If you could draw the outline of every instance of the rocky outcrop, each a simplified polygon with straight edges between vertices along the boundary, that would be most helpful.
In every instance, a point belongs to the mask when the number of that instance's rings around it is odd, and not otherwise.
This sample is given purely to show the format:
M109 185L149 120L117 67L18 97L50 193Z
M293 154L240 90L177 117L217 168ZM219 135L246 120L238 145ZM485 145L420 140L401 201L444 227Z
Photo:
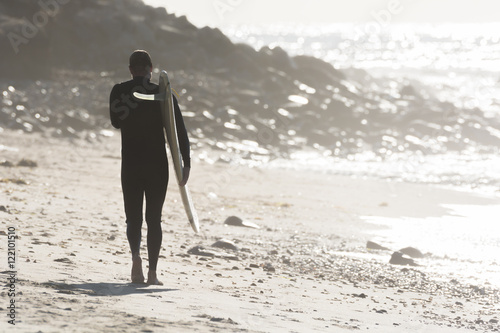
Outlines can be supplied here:
M107 98L113 82L126 78L128 57L134 49L147 49L152 54L155 67L168 70L172 76L194 143L249 155L276 153L285 154L289 150L308 146L323 150L327 155L344 155L369 149L383 156L408 150L430 153L469 149L494 150L500 143L500 124L497 119L486 119L480 109L463 110L434 98L433 87L426 87L407 80L389 81L374 78L364 71L355 69L337 70L331 64L309 56L290 56L280 47L256 50L244 44L234 44L220 30L207 27L198 29L184 17L177 17L163 8L155 8L145 5L139 0L18 0L0 3L0 89L3 93L0 115L0 126L32 131L55 127L60 134L76 135L79 131L107 127Z

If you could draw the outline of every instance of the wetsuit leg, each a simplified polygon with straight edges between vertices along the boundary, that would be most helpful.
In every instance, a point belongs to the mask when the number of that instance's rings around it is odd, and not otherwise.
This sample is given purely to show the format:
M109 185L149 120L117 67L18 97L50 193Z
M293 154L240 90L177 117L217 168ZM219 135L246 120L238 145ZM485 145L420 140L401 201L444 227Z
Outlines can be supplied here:
M144 191L145 186L144 185L143 175L138 168L128 167L126 168L122 167L122 172L121 176L125 210L127 227L127 237L131 249L132 255L138 255L140 250L141 238L142 236L141 231L143 219L142 218L142 214Z
M145 192L146 200L146 220L148 228L147 238L147 242L149 261L149 270L156 270L159 254L161 248L162 238L161 217L162 209L166 194L168 181L168 166L166 162L158 165L152 165L148 173L146 180Z

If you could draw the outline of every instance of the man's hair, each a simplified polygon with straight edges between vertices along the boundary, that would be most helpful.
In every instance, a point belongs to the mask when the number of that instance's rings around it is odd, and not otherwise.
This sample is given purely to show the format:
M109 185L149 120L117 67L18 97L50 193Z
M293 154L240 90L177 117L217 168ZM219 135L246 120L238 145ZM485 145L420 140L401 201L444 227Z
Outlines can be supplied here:
M152 61L150 56L148 52L144 50L135 50L131 55L129 59L129 65L131 69L138 71L144 70L148 67L152 68Z

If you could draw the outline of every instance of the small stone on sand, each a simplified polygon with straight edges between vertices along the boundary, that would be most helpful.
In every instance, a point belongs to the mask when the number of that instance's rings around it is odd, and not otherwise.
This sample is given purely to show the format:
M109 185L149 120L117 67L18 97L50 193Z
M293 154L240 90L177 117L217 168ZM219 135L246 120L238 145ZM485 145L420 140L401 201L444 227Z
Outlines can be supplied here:
M54 259L55 262L59 262L69 264L73 264L73 262L68 258L57 258L59 259Z
M17 166L30 167L38 167L37 162L30 160L26 159L22 159L22 160L18 162Z

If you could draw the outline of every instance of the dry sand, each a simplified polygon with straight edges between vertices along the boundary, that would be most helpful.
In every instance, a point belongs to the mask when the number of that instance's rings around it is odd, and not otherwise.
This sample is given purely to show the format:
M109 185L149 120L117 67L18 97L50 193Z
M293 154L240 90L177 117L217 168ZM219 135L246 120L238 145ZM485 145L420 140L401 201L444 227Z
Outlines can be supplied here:
M359 330L375 332L436 332L499 331L498 291L485 288L481 292L446 277L429 275L416 268L389 265L386 261L374 260L364 247L374 227L362 222L358 216L440 216L446 213L440 203L493 203L491 199L426 186L279 170L269 170L219 163L211 164L196 158L201 152L195 151L190 185L201 222L201 233L196 235L188 225L172 177L163 212L163 245L158 270L164 287L129 284L131 258L126 237L119 175L120 171L119 135L88 140L56 138L39 134L28 135L6 130L0 133L0 144L18 151L0 148L1 159L15 164L23 158L38 162L36 167L0 166L0 232L6 235L8 226L15 226L17 235L16 329L20 332L301 332L337 332ZM5 287L2 291L0 331L9 331L14 328L7 323L8 296ZM233 215L260 225L260 229L224 226L225 219ZM6 256L7 241L5 236L1 248L0 276L4 285L9 275ZM234 251L209 247L220 238L232 241L240 250ZM215 256L190 255L187 251L199 244ZM144 225L143 248L143 267L147 266Z

